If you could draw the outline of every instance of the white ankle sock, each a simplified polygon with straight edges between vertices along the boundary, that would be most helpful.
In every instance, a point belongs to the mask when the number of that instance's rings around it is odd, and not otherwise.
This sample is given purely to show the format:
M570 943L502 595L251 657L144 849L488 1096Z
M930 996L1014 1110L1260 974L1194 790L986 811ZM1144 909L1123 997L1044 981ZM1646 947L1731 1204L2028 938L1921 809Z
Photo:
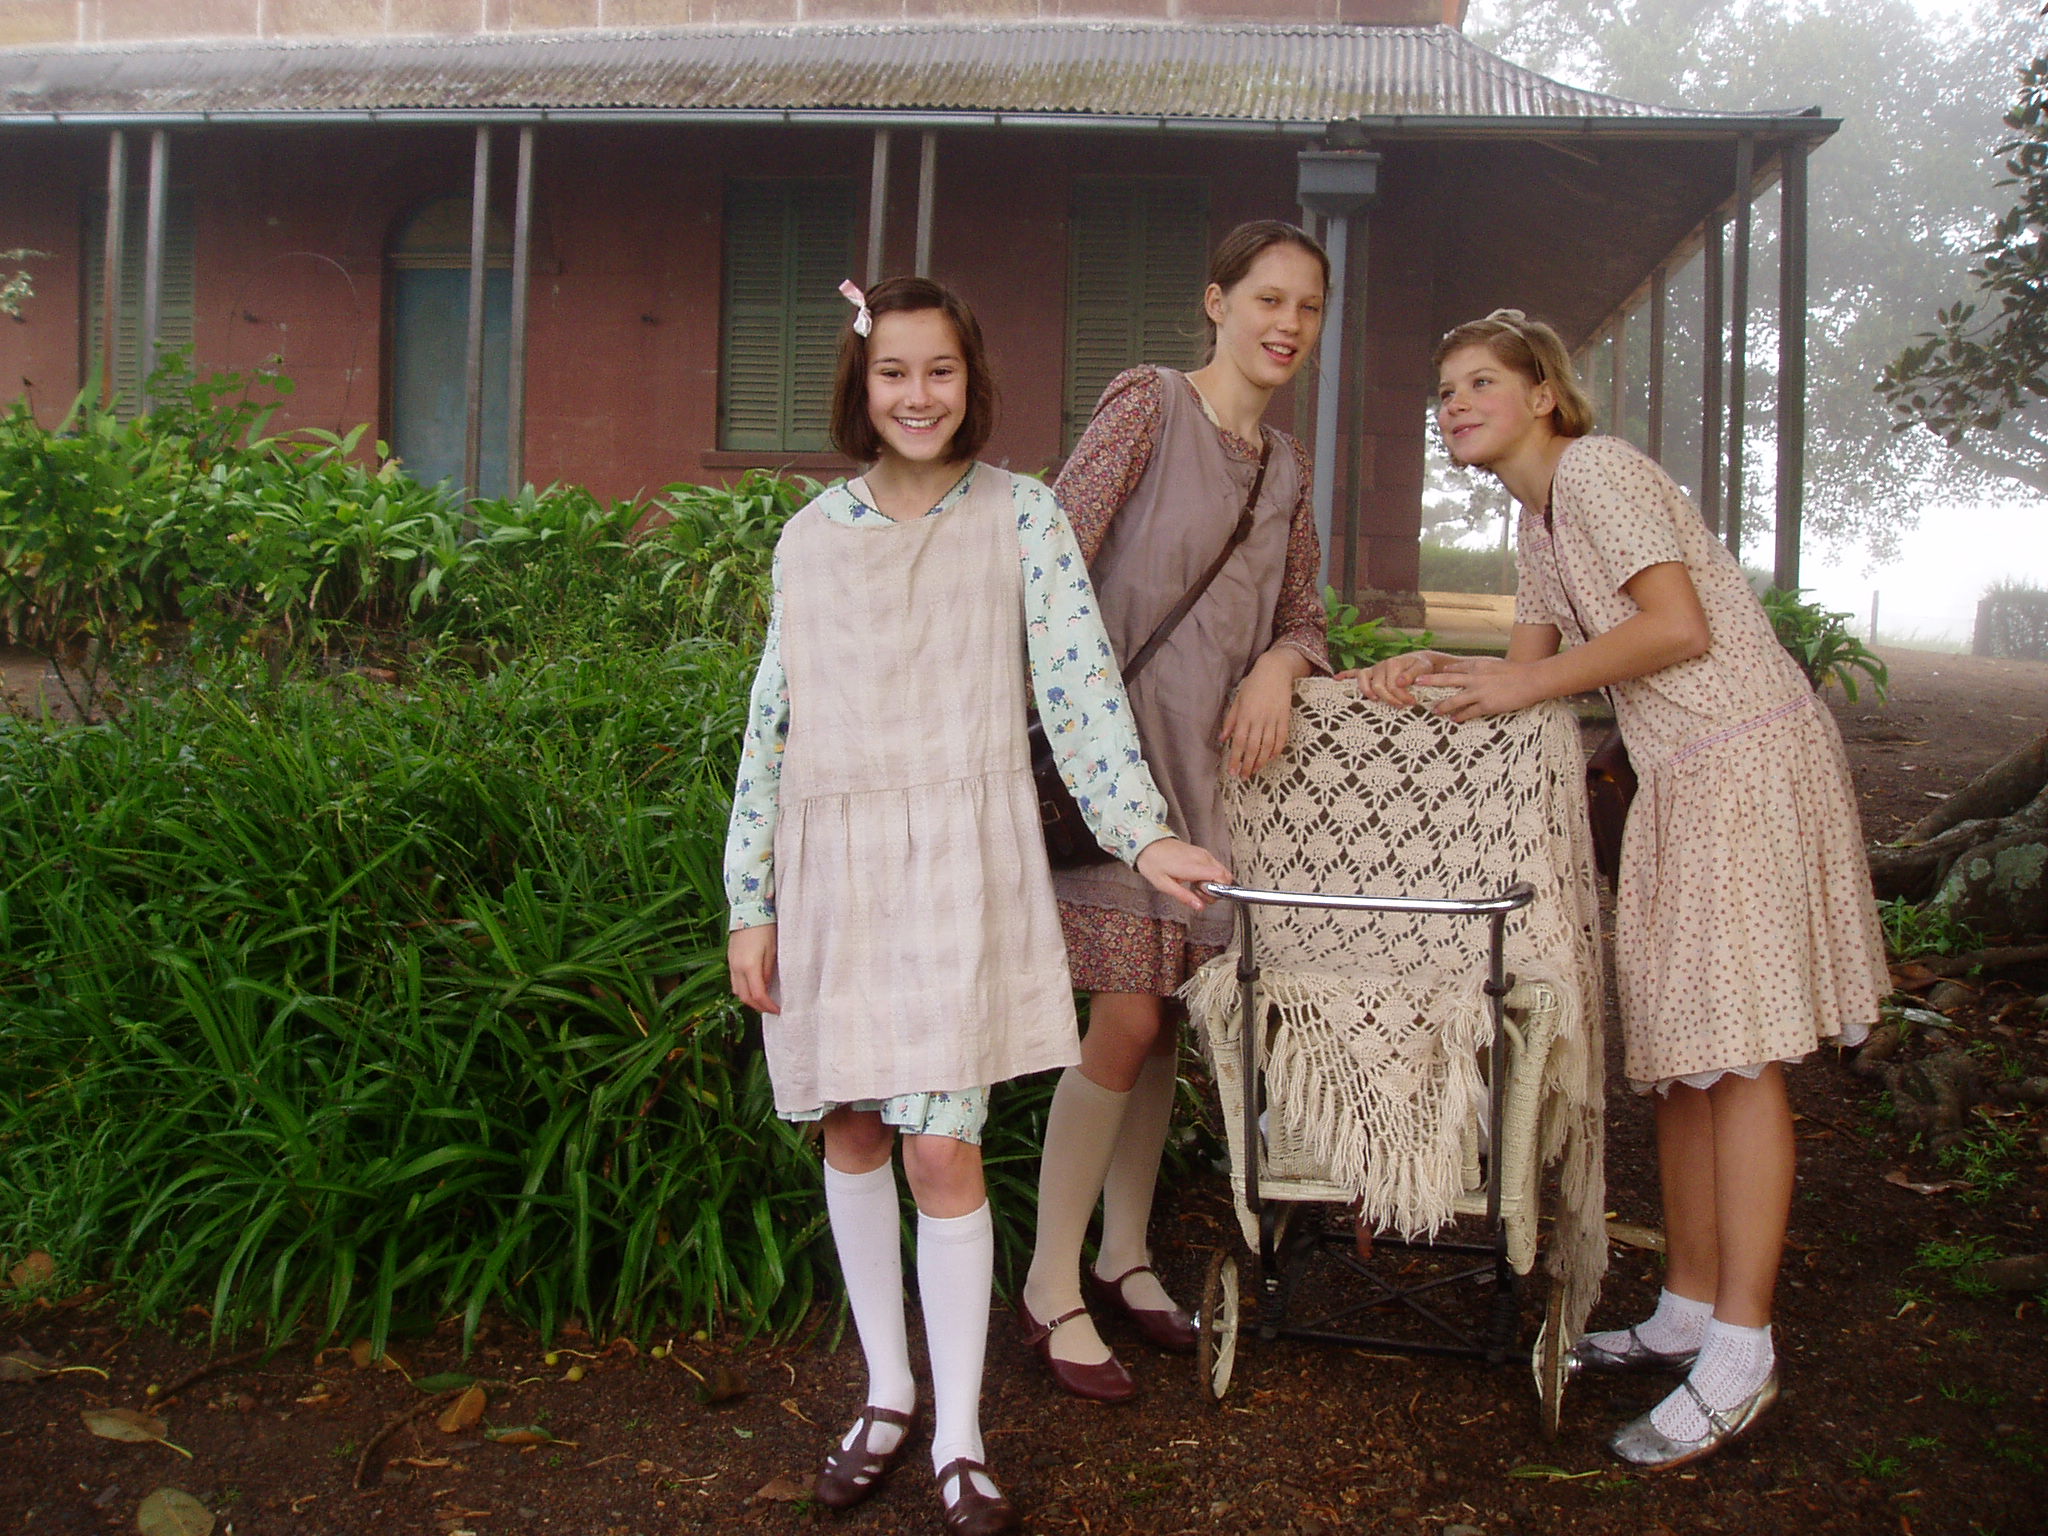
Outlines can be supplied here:
M824 1175L828 1216L869 1378L867 1402L907 1414L917 1401L909 1357L905 1323L898 1192L892 1163L867 1173L850 1175L826 1163ZM867 1450L883 1455L896 1447L904 1431L899 1426L877 1423L870 1428ZM850 1429L841 1444L850 1449L854 1431Z
M1714 1411L1725 1413L1743 1403L1762 1386L1776 1364L1770 1325L1757 1328L1736 1326L1712 1317L1707 1324L1698 1357L1687 1381ZM1680 1387L1652 1410L1652 1426L1672 1440L1697 1440L1710 1428L1691 1392Z
M1177 1055L1148 1055L1128 1099L1103 1187L1102 1239L1094 1269L1098 1278L1109 1281L1151 1261L1146 1236L1177 1085ZM1133 1276L1121 1288L1128 1305L1143 1310L1169 1310L1176 1304L1150 1272Z
M918 1278L933 1384L933 1467L936 1472L963 1455L978 1462L986 1459L978 1420L992 1286L994 1241L990 1209L986 1202L974 1211L958 1218L937 1218L920 1213L918 1225ZM985 1477L973 1478L982 1493L993 1497L998 1490ZM941 1490L946 1503L952 1503L956 1490Z
M1023 1303L1034 1318L1047 1322L1083 1305L1079 1285L1082 1242L1118 1142L1119 1130L1133 1095L1101 1087L1075 1066L1063 1071L1049 1108L1041 1164L1034 1254L1022 1291ZM1100 1364L1112 1356L1085 1313L1056 1329L1050 1341L1055 1358L1076 1364Z
M1675 1353L1699 1347L1713 1312L1713 1303L1685 1298L1665 1289L1660 1291L1658 1305L1651 1317L1636 1326L1636 1336L1645 1347L1665 1353ZM1623 1351L1628 1347L1627 1329L1588 1335L1587 1343L1615 1352Z

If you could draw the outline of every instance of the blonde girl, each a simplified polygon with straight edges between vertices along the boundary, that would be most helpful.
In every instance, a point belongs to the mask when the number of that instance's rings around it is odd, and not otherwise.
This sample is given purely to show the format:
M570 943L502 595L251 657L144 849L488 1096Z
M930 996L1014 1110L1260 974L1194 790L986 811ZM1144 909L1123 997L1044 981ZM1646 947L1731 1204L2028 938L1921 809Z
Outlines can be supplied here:
M1616 1456L1648 1470L1684 1466L1745 1432L1776 1399L1778 1379L1770 1312L1794 1182L1794 1144L1783 1070L1826 1040L1853 1044L1876 1018L1889 985L1846 759L1832 718L1775 634L1738 566L1656 462L1619 439L1589 435L1593 416L1555 332L1513 310L1451 330L1437 346L1439 428L1454 460L1494 473L1521 504L1516 621L1505 660L1423 654L1382 663L1360 678L1371 697L1410 705L1414 683L1457 687L1438 711L1465 721L1604 686L1612 691L1620 728L1641 783L1623 835L1615 954L1627 1077L1653 1100L1668 1249L1665 1284L1654 1314L1632 1327L1582 1338L1572 1357L1580 1370L1681 1372L1679 1387L1609 1441Z

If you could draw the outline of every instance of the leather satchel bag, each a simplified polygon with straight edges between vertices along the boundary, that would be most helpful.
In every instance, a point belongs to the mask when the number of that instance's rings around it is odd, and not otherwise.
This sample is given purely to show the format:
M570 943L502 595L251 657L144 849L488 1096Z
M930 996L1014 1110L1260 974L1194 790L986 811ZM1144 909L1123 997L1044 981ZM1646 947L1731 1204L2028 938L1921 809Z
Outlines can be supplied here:
M1077 868L1110 861L1114 856L1101 848L1060 772L1054 750L1043 723L1034 708L1026 721L1031 770L1049 862L1053 869ZM1186 617L1251 530L1254 510L1266 473L1271 441L1262 435L1262 452L1246 503L1222 551L1161 621L1122 672L1125 685L1132 683L1181 621Z
M1596 747L1586 765L1587 802L1596 868L1612 887L1618 887L1622 843L1629 809L1638 789L1638 780L1618 724ZM1583 638L1591 636L1569 593L1556 545L1550 507L1547 503L1542 513L1560 588ZM1612 691L1606 691L1612 706Z

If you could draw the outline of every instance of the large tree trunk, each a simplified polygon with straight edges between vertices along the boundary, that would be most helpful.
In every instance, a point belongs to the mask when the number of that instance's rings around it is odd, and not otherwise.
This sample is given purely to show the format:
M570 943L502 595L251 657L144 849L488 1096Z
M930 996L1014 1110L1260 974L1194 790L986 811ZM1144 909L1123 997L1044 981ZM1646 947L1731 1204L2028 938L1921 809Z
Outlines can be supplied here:
M1987 935L2018 937L2048 932L2048 733L1987 769L1910 829L1900 844L1870 849L1873 885L1880 898L1898 897L1940 905Z

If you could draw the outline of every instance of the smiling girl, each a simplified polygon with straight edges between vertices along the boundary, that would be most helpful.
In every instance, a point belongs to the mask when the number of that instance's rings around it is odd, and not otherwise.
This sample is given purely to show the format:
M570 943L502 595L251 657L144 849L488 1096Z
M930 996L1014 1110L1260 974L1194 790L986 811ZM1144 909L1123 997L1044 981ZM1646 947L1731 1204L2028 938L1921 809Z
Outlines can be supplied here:
M991 1084L1077 1059L1076 1019L1053 903L1025 734L1027 691L1036 701L1091 830L1165 899L1200 908L1192 883L1229 877L1218 860L1174 838L1137 742L1073 533L1043 486L974 460L993 427L994 395L978 324L959 297L927 279L892 279L874 288L841 342L832 420L833 441L869 471L822 494L790 520L776 549L772 616L751 700L726 849L732 990L760 1013L778 1116L822 1123L828 1217L869 1371L867 1406L827 1456L814 1496L836 1510L866 1499L909 1447L917 1400L906 1341L895 1140L918 1208L917 1261L935 1403L932 1453L947 1530L969 1536L1014 1529L1018 1518L987 1471L979 1415L994 1245L979 1148Z
M1456 687L1438 712L1467 721L1606 686L1640 784L1624 832L1617 900L1615 957L1627 1075L1654 1103L1668 1249L1664 1289L1654 1314L1633 1327L1586 1336L1572 1352L1577 1370L1683 1373L1679 1387L1609 1441L1618 1457L1649 1470L1685 1466L1748 1430L1778 1394L1770 1310L1794 1182L1793 1132L1783 1069L1829 1038L1851 1045L1876 1018L1890 987L1845 755L1832 718L1778 639L1739 567L1657 463L1619 439L1589 435L1593 416L1555 331L1508 309L1451 330L1438 345L1438 423L1454 460L1494 473L1521 505L1515 624L1505 660L1422 653L1386 661L1363 675L1360 687L1381 701L1413 705L1412 684Z
M1139 733L1178 834L1221 854L1230 843L1218 772L1254 773L1285 747L1295 680L1329 668L1308 460L1299 443L1261 423L1273 394L1297 375L1320 336L1329 262L1313 238L1287 223L1266 220L1236 227L1215 250L1201 307L1212 341L1210 360L1191 373L1141 366L1113 379L1054 490L1085 552L1121 666L1222 552L1255 492L1247 531L1216 578L1129 689ZM1081 1064L1063 1074L1048 1117L1034 1257L1020 1303L1027 1336L1062 1389L1100 1402L1129 1399L1136 1383L1098 1335L1080 1290L1081 1245L1099 1196L1103 1210L1101 1241L1088 1281L1093 1300L1164 1350L1192 1350L1194 1329L1152 1272L1146 1232L1175 1093L1178 1041L1170 996L1228 939L1228 916L1163 901L1125 870L1099 865L1060 873L1054 882L1075 985L1092 993Z

